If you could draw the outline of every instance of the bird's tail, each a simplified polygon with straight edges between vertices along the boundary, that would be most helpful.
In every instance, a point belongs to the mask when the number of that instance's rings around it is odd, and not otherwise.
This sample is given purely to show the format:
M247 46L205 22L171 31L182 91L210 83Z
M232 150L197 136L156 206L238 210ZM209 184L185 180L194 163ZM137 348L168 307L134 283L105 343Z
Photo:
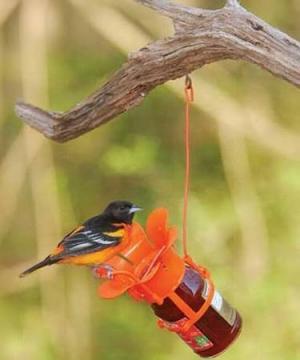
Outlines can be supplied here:
M18 276L23 277L24 277L29 274L45 266L51 265L57 262L59 260L49 256L45 258L45 259L29 268L23 272Z

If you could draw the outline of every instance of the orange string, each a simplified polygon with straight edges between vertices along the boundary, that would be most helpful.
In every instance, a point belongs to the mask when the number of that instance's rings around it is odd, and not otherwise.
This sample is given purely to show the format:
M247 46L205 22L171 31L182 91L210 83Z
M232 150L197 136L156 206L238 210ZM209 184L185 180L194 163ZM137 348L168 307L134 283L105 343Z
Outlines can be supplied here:
M185 152L185 168L184 191L184 198L183 213L182 236L183 248L184 256L186 257L188 256L187 245L187 226L188 204L189 187L190 177L190 112L191 104L194 99L194 93L192 85L192 80L187 74L185 81L185 128L184 132Z

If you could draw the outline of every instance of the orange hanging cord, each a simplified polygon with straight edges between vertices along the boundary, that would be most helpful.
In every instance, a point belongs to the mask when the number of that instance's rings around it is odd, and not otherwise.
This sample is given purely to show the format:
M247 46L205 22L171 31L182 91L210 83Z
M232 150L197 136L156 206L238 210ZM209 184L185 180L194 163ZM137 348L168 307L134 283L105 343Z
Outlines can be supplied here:
M184 313L187 314L189 319L180 331L186 331L205 314L209 307L213 298L214 292L214 285L210 279L210 274L207 269L194 263L190 256L188 254L187 244L188 240L187 230L188 226L187 224L188 216L188 203L190 179L190 145L191 141L190 136L190 116L191 104L194 100L194 92L191 77L186 74L185 83L185 127L184 131L185 153L185 168L184 191L183 217L182 230L182 238L184 258L185 262L190 266L201 273L203 277L209 282L209 293L202 307L197 312L191 311L185 303L180 300L175 292L172 295L173 301L179 305L181 309L184 309Z
M184 257L186 258L188 257L187 242L188 239L187 232L188 204L189 189L190 175L190 114L191 104L194 99L194 93L191 79L189 75L186 75L185 82L185 129L184 133L185 151L185 169L184 192L183 216L182 231L182 235L183 249Z

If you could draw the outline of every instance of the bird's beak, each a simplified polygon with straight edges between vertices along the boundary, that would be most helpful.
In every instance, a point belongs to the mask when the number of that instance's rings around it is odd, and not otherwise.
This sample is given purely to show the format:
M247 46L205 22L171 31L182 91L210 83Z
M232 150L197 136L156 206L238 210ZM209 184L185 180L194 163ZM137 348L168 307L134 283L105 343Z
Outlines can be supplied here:
M133 205L129 211L130 214L135 213L135 212L143 210L142 208L136 205Z

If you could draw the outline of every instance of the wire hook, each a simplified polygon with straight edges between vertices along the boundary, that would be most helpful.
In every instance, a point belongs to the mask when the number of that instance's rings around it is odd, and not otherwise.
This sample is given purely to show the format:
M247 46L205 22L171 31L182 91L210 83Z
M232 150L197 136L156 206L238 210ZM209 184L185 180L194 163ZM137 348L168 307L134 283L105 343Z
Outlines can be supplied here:
M194 101L194 96L192 80L189 74L188 73L185 77L185 88L186 100L190 103Z
M188 73L185 77L185 88L188 89L192 88L192 80L189 74Z

